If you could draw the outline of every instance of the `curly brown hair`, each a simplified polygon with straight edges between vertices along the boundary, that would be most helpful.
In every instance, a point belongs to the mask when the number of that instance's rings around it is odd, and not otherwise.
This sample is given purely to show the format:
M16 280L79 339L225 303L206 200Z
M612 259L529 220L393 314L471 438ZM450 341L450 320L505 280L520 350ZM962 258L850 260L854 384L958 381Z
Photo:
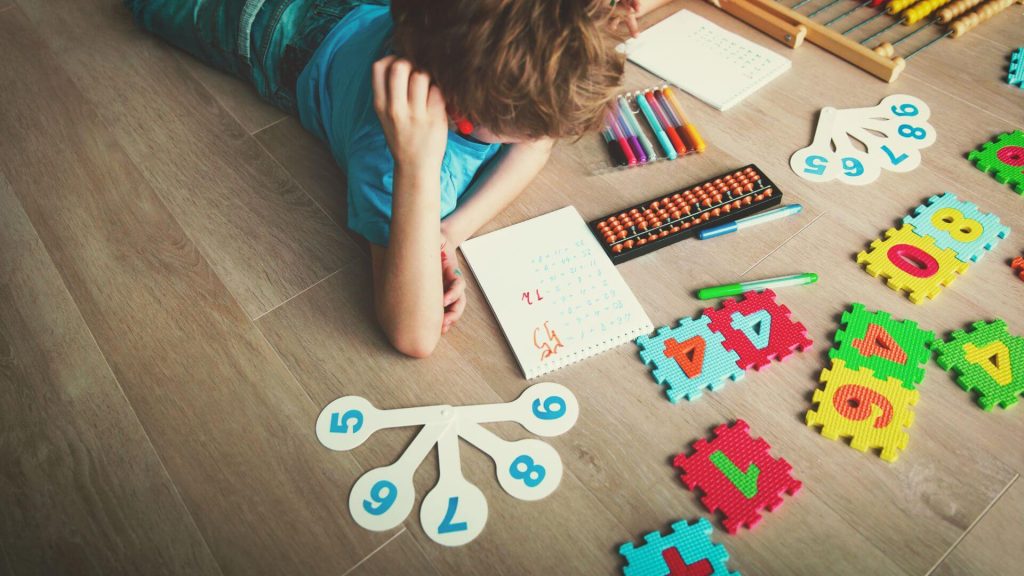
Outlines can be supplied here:
M392 0L392 14L395 24L393 41L395 52L429 73L444 94L449 108L498 134L523 136L528 138L577 136L599 126L602 111L621 82L625 58L614 50L619 39L607 32L608 2L597 0Z

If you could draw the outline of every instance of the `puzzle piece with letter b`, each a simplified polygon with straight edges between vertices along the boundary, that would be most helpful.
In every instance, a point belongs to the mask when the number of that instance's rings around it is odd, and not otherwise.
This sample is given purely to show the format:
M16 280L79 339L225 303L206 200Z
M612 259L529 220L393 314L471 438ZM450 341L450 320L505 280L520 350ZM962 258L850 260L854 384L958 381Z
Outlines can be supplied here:
M898 458L899 451L905 449L910 437L903 429L911 426L914 416L910 408L919 400L919 391L905 388L896 378L878 379L870 369L865 367L855 370L848 369L843 360L833 359L831 369L822 369L820 381L825 384L824 390L816 389L812 399L818 410L809 410L805 416L808 427L821 426L821 436L833 440L843 437L851 437L851 447L863 452L873 448L881 448L880 456L884 461L893 462Z
M1008 235L1010 230L1007 226L1001 224L999 217L991 213L984 213L973 203L958 199L954 194L947 192L939 196L933 196L925 203L916 208L914 215L905 217L903 222L912 226L917 235L931 237L938 249L952 248L962 262L976 262L988 251L994 248L1000 240Z
M624 576L740 576L738 572L729 571L727 565L729 554L723 545L714 543L711 539L713 527L706 519L702 518L690 525L684 519L671 524L672 532L664 535L656 531L644 535L645 543L638 547L631 542L623 543L619 549L619 554L625 558L627 564L623 569Z
M726 336L723 346L739 354L738 366L745 370L751 367L759 370L775 360L781 360L798 350L803 351L810 348L813 343L808 337L806 328L799 322L792 319L789 308L778 303L774 291L767 289L760 292L752 291L744 293L743 300L727 299L719 309L707 308L704 313L710 320L709 328Z
M701 438L692 445L693 453L688 456L682 452L674 458L673 465L683 470L681 478L690 490L698 488L705 493L701 500L710 512L721 511L724 517L723 525L730 534L734 534L742 527L752 528L762 520L761 510L773 511L783 504L782 492L794 496L801 488L803 484L792 476L792 467L786 460L771 457L769 444L761 438L751 438L747 423L739 419L731 426L723 424L714 430L715 438L710 441Z
M847 369L854 370L869 368L877 379L897 378L904 387L912 390L923 381L925 372L924 365L930 360L932 352L930 346L935 337L934 333L923 329L910 320L895 320L885 311L867 311L863 304L853 303L850 309L842 314L843 327L835 335L835 347L829 351L830 359L842 359Z
M1024 195L1024 131L1017 130L1002 134L993 140L983 144L977 149L970 152L967 157L979 170L991 174L998 182L1009 185L1018 193Z
M978 392L977 403L987 412L997 405L1005 409L1019 401L1020 394L1024 391L1024 338L1009 333L1003 319L990 322L979 321L973 324L970 331L956 330L947 341L937 341L932 345L938 354L935 361L945 370L957 373L957 382L964 390Z
M705 316L697 318L682 318L676 328L661 327L654 336L642 336L635 340L640 349L640 355L645 364L654 366L652 374L657 383L667 385L666 394L674 404L683 398L693 400L699 397L705 389L716 390L724 385L726 379L739 380L745 372L737 366L738 354L723 347L724 336L711 330L708 326L710 319Z

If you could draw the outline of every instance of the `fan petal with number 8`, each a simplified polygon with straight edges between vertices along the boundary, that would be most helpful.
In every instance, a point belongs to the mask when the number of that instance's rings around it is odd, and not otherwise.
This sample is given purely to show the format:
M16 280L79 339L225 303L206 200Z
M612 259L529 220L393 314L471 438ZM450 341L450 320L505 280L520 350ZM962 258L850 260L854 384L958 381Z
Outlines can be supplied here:
M790 160L790 166L798 175L812 182L840 181L852 185L866 185L877 179L883 169L895 172L909 172L921 163L920 150L932 145L936 138L935 129L927 122L931 112L923 101L908 95L892 95L884 99L875 107L840 110L830 107L822 108L812 144L794 153Z

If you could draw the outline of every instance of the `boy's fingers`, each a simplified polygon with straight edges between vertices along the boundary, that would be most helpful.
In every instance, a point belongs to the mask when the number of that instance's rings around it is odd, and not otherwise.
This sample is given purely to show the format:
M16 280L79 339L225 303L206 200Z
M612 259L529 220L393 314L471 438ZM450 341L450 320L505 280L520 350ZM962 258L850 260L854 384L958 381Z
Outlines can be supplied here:
M637 21L635 9L631 9L626 19L627 28L631 36L636 37L639 35L639 26Z
M409 78L408 98L410 109L413 113L423 115L427 110L427 103L430 86L430 77L427 73L420 71L414 71Z
M466 298L461 298L453 303L449 310L446 310L443 317L443 326L445 327L445 331L452 325L460 319L465 309L467 301Z
M452 283L449 286L447 291L444 293L443 306L447 307L461 298L465 292L466 284L462 277L456 276Z
M428 112L447 115L445 100L443 94L438 86L431 84L427 98L427 108Z
M372 71L373 104L378 113L385 109L387 101L387 73L391 63L395 60L395 56L386 56L373 63Z
M409 61L402 59L397 59L391 65L388 71L388 105L393 116L401 116L407 113L409 109L408 94L410 76L412 72L412 67Z

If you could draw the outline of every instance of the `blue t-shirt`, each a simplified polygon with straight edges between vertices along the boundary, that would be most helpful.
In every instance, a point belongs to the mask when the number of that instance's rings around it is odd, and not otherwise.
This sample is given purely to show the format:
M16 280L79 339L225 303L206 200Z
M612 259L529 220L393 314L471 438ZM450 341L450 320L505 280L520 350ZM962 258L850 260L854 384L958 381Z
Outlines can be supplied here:
M355 8L334 27L314 54L298 80L297 103L302 123L305 128L327 142L334 158L346 170L348 179L348 226L374 244L387 245L389 236L392 204L394 162L373 105L371 64L386 54L393 26L388 6L362 5ZM441 218L455 210L459 199L468 189L479 169L499 151L501 145L478 143L450 131L441 168Z

